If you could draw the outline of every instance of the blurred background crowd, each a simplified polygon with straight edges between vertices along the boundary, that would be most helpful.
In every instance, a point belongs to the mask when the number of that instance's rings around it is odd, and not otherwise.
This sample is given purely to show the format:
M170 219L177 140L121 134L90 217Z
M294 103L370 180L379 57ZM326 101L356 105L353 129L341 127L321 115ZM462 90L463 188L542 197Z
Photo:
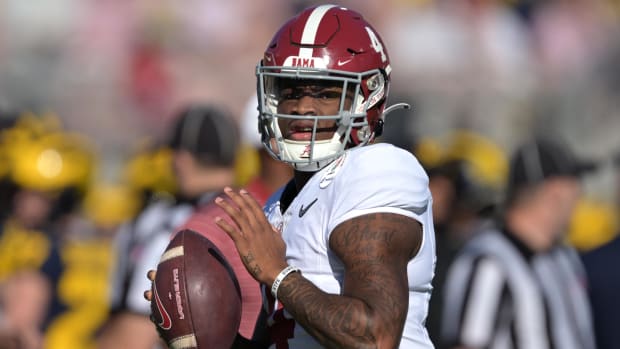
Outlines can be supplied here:
M236 168L236 185L245 185L258 171L254 124L246 131L255 91L254 69L275 29L294 12L318 2L298 0L228 1L70 0L24 1L0 0L0 199L2 230L0 237L0 342L12 342L2 329L21 332L22 348L96 348L96 335L109 314L110 286L117 252L112 242L121 224L133 218L154 196L175 197L177 187L171 167L171 151L163 145L177 111L190 103L216 103L229 111L242 132ZM414 152L431 174L440 173L455 186L450 197L435 195L435 205L444 204L444 210L437 209L436 226L447 222L464 233L469 218L491 210L503 193L508 171L508 156L517 144L533 136L560 137L591 165L582 200L573 217L567 239L582 253L593 249L616 237L618 220L616 170L620 141L620 4L618 0L361 0L337 2L360 12L373 23L387 45L393 68L391 102L411 102L413 110L394 113L387 121L383 140ZM43 314L36 304L52 304Z

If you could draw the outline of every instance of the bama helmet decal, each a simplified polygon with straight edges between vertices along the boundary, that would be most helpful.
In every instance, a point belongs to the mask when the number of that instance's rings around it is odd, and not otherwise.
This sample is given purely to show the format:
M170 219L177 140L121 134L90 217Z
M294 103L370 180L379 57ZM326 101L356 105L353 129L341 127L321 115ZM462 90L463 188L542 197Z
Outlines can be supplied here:
M323 69L327 68L327 63L324 58L318 57L309 57L293 56L289 56L284 60L283 66L288 67L314 68Z

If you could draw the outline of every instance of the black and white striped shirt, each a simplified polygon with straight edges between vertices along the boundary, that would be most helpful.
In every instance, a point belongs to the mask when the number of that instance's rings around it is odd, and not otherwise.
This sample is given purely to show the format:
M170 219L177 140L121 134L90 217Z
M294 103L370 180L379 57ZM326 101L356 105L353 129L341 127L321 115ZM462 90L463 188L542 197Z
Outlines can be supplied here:
M590 310L586 292L585 275L575 251L567 246L559 246L545 253L534 254L511 235L498 230L489 230L474 237L464 248L450 268L445 286L444 309L442 320L442 343L448 347L459 346L474 348L567 349L595 349Z

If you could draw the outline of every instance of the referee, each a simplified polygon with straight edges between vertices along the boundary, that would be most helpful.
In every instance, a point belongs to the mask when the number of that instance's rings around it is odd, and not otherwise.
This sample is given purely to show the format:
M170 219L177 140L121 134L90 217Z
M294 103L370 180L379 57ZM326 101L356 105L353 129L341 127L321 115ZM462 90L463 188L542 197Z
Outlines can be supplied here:
M563 145L546 140L537 140L520 146L511 159L508 190L502 213L495 227L480 232L468 242L450 268L445 286L440 347L449 348L509 348L532 349L546 348L577 349L595 349L591 317L583 269L574 250L562 243L565 229L581 190L580 176L585 169Z
M617 233L616 237L609 242L585 253L582 258L588 277L589 292L593 315L595 335L598 349L615 349L620 348L620 270L620 233ZM616 172L616 196L617 204L620 204L620 151L614 159L614 165Z

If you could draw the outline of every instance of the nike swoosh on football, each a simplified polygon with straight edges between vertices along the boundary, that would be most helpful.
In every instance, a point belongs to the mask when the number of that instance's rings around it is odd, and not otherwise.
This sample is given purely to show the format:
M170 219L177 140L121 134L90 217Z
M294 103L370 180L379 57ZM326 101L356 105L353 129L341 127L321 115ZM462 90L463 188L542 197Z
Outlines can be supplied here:
M299 216L300 218L304 216L307 211L317 202L318 198L315 198L313 201L304 208L303 203L302 206L300 208L299 212Z
M169 330L171 328L172 322L170 317L163 305L159 297L156 286L153 288L155 300L157 308L161 316L162 320L158 325L163 329L165 330Z

